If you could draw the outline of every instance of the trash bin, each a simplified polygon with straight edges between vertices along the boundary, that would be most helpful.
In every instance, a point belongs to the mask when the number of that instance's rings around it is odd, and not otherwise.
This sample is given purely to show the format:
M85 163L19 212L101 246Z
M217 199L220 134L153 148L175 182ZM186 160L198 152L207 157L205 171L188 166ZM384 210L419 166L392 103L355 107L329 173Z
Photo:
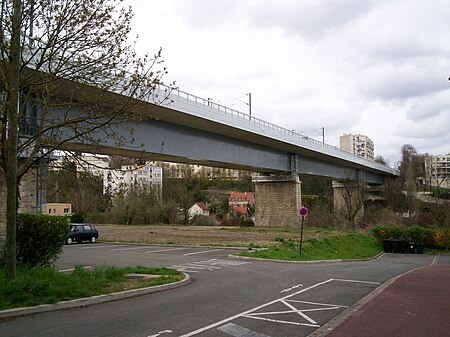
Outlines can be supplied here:
M391 252L394 253L400 253L400 240L391 240Z
M417 254L423 254L423 252L424 244L420 242L421 243L416 243L416 250Z
M393 240L383 240L383 248L384 252L389 253L392 251L392 245L391 241Z
M407 241L403 240L399 240L399 252L404 254L408 253L408 246L409 246Z
M415 254L416 252L416 243L414 242L408 242L408 253L411 254Z

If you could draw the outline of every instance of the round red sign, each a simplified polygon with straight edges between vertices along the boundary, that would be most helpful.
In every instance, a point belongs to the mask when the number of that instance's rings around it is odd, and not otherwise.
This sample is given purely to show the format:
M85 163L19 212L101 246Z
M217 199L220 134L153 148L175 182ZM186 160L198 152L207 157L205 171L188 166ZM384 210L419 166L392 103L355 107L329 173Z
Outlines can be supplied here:
M306 216L308 213L308 209L306 207L302 207L299 211L299 214L302 216Z

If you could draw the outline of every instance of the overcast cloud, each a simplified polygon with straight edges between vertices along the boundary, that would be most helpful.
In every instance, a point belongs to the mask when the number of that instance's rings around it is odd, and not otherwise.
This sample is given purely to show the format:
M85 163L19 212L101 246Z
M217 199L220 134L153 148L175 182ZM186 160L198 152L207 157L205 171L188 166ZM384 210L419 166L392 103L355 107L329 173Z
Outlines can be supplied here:
M377 1L345 0L127 0L135 12L133 35L139 34L138 51L154 53L162 46L165 65L169 71L165 82L175 81L180 89L244 112L248 111L246 94L252 92L252 115L320 140L320 128L325 127L325 142L339 146L339 136L345 133L360 133L369 136L375 142L375 153L389 160L392 167L399 159L402 144L412 144L420 153L441 154L450 153L450 17L450 2L446 0L383 0Z

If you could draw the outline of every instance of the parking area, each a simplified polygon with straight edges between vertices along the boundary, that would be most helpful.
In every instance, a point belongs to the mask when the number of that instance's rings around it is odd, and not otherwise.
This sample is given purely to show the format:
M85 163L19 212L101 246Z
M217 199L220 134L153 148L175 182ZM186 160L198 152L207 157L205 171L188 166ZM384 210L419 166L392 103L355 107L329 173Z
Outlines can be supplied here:
M415 254L387 254L375 260L366 261L311 264L302 264L228 259L228 255L242 250L219 247L185 247L169 245L118 244L110 243L65 245L60 258L54 263L57 269L70 269L77 265L88 267L111 265L118 266L130 266L134 265L172 267L190 274L192 281L188 286L158 293L86 307L82 309L41 313L38 320L32 315L0 323L0 335L15 337L33 336L38 337L79 336L79 321L86 325L82 335L89 336L145 337L200 336L205 337L250 336L257 337L296 336L305 337L327 328L327 323L353 309L355 304L384 282L401 273L434 263L440 264L447 262L447 258Z
M56 267L61 270L72 268L76 265L81 265L87 267L92 267L103 265L105 260L113 260L116 265L121 266L133 265L154 266L161 266L173 268L183 272L192 273L198 273L202 271L212 271L221 269L230 266L237 266L252 263L248 261L232 260L227 258L229 254L233 254L242 251L242 249L235 249L211 247L182 247L158 245L145 245L96 243L98 244L76 244L64 247L65 254L55 263Z
M197 336L252 336L256 337L291 336L306 336L352 305L356 298L362 297L377 287L380 283L362 280L330 279L309 286L291 289L290 293L274 300L260 305L222 320L196 330L182 335L182 337Z

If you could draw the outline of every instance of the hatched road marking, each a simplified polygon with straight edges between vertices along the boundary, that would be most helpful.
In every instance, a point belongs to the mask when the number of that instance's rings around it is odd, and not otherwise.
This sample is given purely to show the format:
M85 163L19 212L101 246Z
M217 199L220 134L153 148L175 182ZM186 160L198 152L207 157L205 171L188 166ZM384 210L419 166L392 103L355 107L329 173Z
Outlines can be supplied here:
M217 329L231 336L236 337L246 337L244 336L253 337L270 337L270 336L262 334L252 331L248 329L232 323L228 323L228 324L222 326L218 328Z
M334 281L341 282L359 283L379 285L381 283L375 282L354 280L332 279L328 279L328 280L318 283L281 298L276 299L246 311L227 318L183 335L179 337L189 337L197 335L208 330L222 326L238 318L248 318L283 324L313 327L317 328L321 326L314 320L304 313L325 310L334 310L347 308L347 306L324 303L310 302L291 299L292 297L308 291L315 288L329 283ZM275 304L280 304L280 303L289 308L291 310L277 311L269 311L261 312L260 310ZM287 315L291 320L274 319L262 316L276 315ZM292 312L298 315L297 320L292 320ZM302 309L298 309L303 305L308 306L308 308ZM316 307L311 308L311 304ZM308 323L304 323L305 319Z
M215 259L208 259L210 260L199 261L190 263L182 264L171 265L170 267L174 268L181 272L186 272L197 273L202 270L210 270L208 271L220 269L227 266L237 266L252 263L245 261L225 260Z

